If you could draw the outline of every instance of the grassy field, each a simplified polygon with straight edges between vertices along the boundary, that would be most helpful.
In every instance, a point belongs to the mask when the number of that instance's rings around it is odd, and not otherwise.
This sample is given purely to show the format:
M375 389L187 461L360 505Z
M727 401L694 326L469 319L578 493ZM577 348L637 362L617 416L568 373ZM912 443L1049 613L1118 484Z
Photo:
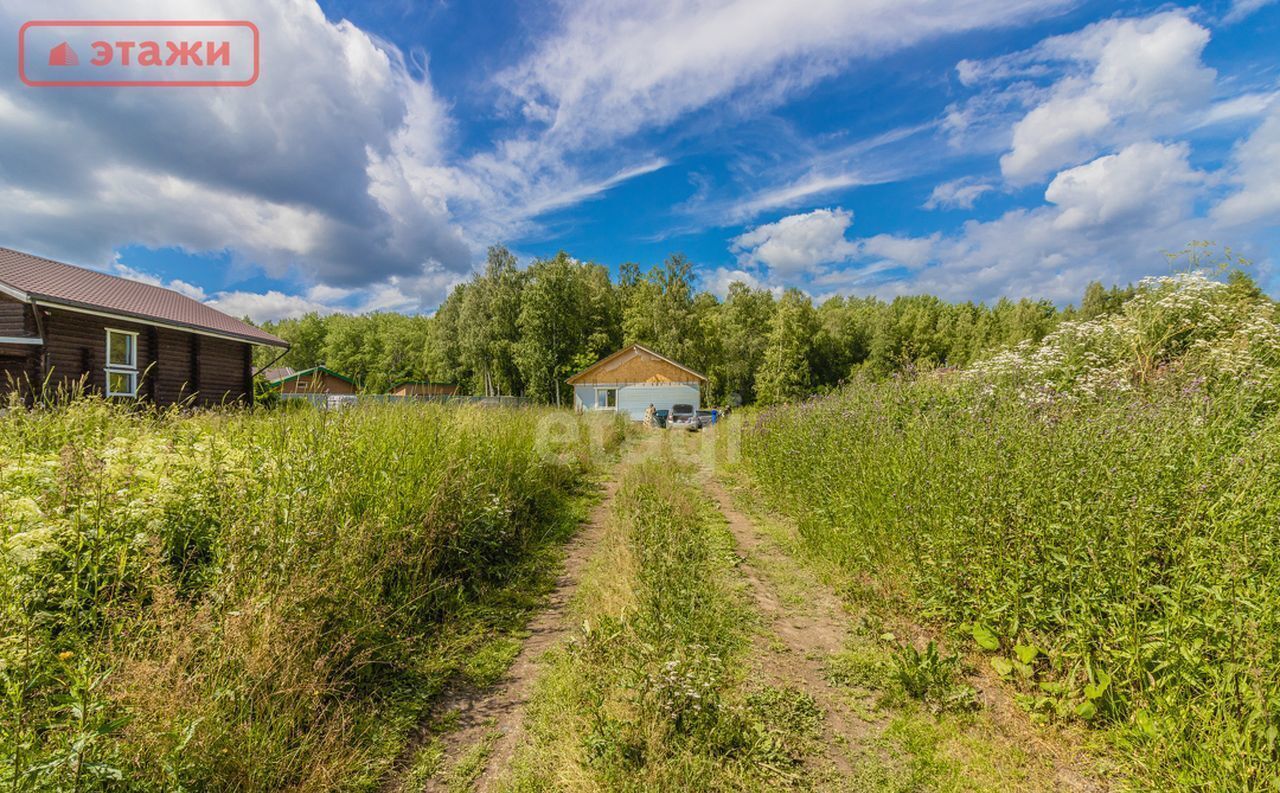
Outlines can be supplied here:
M743 441L745 467L773 506L796 519L809 552L844 569L850 589L872 589L987 653L989 665L1013 687L1022 706L1040 721L1082 721L1106 731L1142 788L1194 790L1270 790L1280 786L1280 419L1277 404L1274 306L1198 278L1148 284L1121 314L1104 322L1065 327L1038 348L1024 347L970 372L854 384L828 398L762 413Z
M1274 790L1280 787L1280 326L1275 304L1244 282L1191 273L1144 282L1114 314L1060 325L1040 343L1023 343L964 370L915 371L881 382L857 377L834 394L741 417L704 434L652 432L614 467L629 422L553 411L374 405L333 412L288 409L194 413L132 411L94 399L0 416L0 790L464 790L496 780L507 790L1039 789ZM501 704L477 732L458 702ZM613 477L593 510L592 478ZM587 519L563 566L564 542ZM713 469L742 452L732 472Z
M385 406L338 412L284 411L138 414L91 399L57 409L13 412L0 420L0 704L0 790L374 790L435 693L453 676L493 677L485 658L500 666L516 632L553 575L555 549L581 517L579 494L600 450L618 445L622 425L593 426L550 412Z

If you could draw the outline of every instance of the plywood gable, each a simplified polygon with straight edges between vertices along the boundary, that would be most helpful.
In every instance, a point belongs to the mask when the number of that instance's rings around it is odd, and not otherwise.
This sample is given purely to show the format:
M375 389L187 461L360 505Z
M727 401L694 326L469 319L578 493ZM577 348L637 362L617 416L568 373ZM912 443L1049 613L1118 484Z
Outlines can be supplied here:
M577 385L604 384L653 384L698 382L705 379L702 375L667 359L639 345L632 345L604 359L569 379L569 383Z

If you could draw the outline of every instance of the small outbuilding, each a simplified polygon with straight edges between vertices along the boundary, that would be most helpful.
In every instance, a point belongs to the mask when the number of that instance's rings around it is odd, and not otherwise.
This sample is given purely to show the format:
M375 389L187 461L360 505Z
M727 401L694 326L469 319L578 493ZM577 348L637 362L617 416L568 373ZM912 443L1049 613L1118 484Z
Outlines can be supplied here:
M453 396L457 394L460 386L453 384L435 383L424 381L403 381L392 387L390 395L400 397L432 397Z
M569 378L567 382L574 387L574 407L581 411L604 410L625 413L640 421L651 403L657 410L669 410L676 404L691 404L696 411L701 405L701 389L707 381L706 376L638 344L633 344L607 357Z
M287 367L276 369L268 369L262 373L270 385L283 395L298 394L355 395L358 389L354 380L324 366L318 366L298 371Z

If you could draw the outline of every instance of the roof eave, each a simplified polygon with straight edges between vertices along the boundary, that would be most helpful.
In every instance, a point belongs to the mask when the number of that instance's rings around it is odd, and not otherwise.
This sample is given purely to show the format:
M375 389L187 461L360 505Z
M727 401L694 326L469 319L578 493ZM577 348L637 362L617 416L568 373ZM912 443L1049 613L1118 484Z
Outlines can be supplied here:
M90 304L34 293L29 293L24 301L33 304L86 312L108 317L114 317L162 327L201 334L249 344L287 349L292 346L289 342L270 335L270 340L227 331L211 329L206 327L173 320L161 319L139 313L108 309Z
M565 382L570 385L577 385L581 378L593 370L607 363L614 358L632 349L642 350L692 375L703 383L709 382L707 377L639 343L633 343L622 348L594 363L568 378Z
M275 380L267 381L271 385L279 385L317 372L330 375L343 381L353 386L357 386L355 380L330 369L324 366L318 366L299 371Z
M23 303L31 303L31 296L22 290L1 281L0 282L0 293L7 295Z

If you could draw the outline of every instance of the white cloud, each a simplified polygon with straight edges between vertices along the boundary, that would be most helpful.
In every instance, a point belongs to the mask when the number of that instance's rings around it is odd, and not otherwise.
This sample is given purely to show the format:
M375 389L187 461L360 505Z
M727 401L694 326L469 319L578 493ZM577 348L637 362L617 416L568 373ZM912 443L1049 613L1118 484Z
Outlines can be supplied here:
M563 28L536 48L526 60L502 73L499 79L516 99L525 118L544 124L548 135L569 147L592 146L628 135L644 127L664 126L689 111L727 99L751 107L768 106L838 70L848 60L882 55L943 35L978 29L1009 26L1051 14L1071 4L1068 0L1037 2L1030 0L904 0L892 4L871 0L811 0L801 3L781 3L771 0L592 0L564 5Z
M1233 153L1230 169L1232 181L1240 188L1212 209L1212 217L1223 226L1235 227L1258 222L1274 225L1280 222L1280 151L1280 111L1274 111L1247 139L1237 145Z
M712 276L710 289L722 295L733 280L744 280L757 289L764 285L778 293L785 286L803 286L824 294L849 290L872 281L891 271L916 271L934 259L941 235L914 238L883 233L852 241L846 237L853 220L851 212L838 208L815 210L785 217L776 222L757 226L731 240L730 247L744 268L767 268L764 277L757 277L744 269L735 270L717 269Z
M1002 174L1013 185L1039 182L1061 168L1072 166L1130 143L1245 121L1265 115L1280 96L1268 77L1242 78L1236 74L1219 82L1216 72L1201 61L1209 30L1189 19L1190 11L1172 11L1141 18L1103 20L1074 33L1047 38L1029 49L982 60L960 60L955 69L960 83L977 92L947 107L940 124L953 150L970 156L987 151L1003 151Z
M56 91L0 86L0 235L8 244L108 268L112 251L124 243L220 252L311 288L298 295L235 292L217 272L199 287L181 281L165 284L261 319L318 310L427 310L469 269L483 245L536 231L538 216L581 202L668 165L664 151L637 143L643 131L697 125L713 111L748 114L772 107L857 60L874 58L956 32L1018 24L1062 10L1073 1L818 0L787 5L770 0L595 0L563 5L543 37L497 79L500 137L489 145L455 137L449 106L395 47L347 22L329 22L315 0L119 0L111 12L122 17L254 18L260 24L267 67L258 85L243 91ZM1154 143L1196 127L1273 115L1235 154L1227 176L1237 187L1212 213L1222 226L1272 219L1279 199L1267 175L1277 172L1274 86L1241 86L1214 104L1215 73L1200 61L1209 32L1180 11L1139 19L1112 19L1001 58L960 62L956 74L979 94L948 109L946 117L849 143L837 136L799 146L794 132L753 163L728 168L742 190L726 201L703 189L686 213L737 223L783 207L796 214L751 229L733 240L740 267L714 271L713 283L742 276L777 285L779 277L825 283L878 282L905 268L953 295L995 289L1067 288L1117 250L1146 255L1157 236L1169 247L1197 234L1190 204L1208 178L1192 169L1182 144ZM819 197L928 170L948 155L917 144L940 126L965 153L1005 151L1001 172L1013 185L1048 180L1046 206L1012 212L945 237L848 236L853 214L843 209L808 210ZM995 185L970 177L935 186L926 208L970 208ZM96 0L49 0L42 16L95 17ZM14 28L24 18L6 5L0 19ZM0 55L16 58L13 40L0 40ZM1246 13L1262 3L1241 0L1231 13Z
M167 288L198 301L204 301L207 296L204 289L200 287L179 279L174 279L167 281L151 274L133 268L122 263L117 259L110 267L110 274L152 285Z
M1045 204L1036 208L1011 210L991 221L968 220L957 232L916 237L882 234L851 240L846 237L852 218L843 210L819 210L758 227L733 240L733 250L745 265L768 265L767 284L801 284L820 296L852 292L891 295L931 293L950 299L995 299L1002 296L1048 298L1064 302L1078 300L1087 282L1126 283L1166 267L1162 252L1191 239L1212 237L1213 226L1193 211L1198 192L1212 177L1191 167L1187 144L1144 141L1057 174L1045 191Z
M425 270L421 275L407 278L397 276L357 289L344 289L321 285L313 286L301 294L288 294L275 289L260 293L237 290L220 292L203 301L233 316L247 316L258 322L295 318L312 312L324 315L341 312L358 314L381 311L416 313L437 306L453 286L464 279L463 275L439 267ZM142 281L153 277L138 272ZM172 282L163 285L174 288Z
M432 197L445 195L448 212L472 239L491 240L535 234L538 216L596 196L621 182L666 166L667 159L634 143L637 133L665 126L714 105L747 115L773 106L844 67L851 59L875 57L937 37L964 31L1013 25L1055 13L1076 0L961 0L913 0L890 7L876 0L824 0L788 5L766 0L592 0L564 6L548 35L534 45L529 55L496 75L500 108L514 109L519 120L507 136L450 167L421 162L421 158L400 156L372 163L380 178L376 195L385 206L431 204ZM773 208L795 205L809 197L885 179L838 160L851 152L836 152L824 162L812 162L804 170L785 169L744 200L699 207L703 212L719 212L713 222L737 222ZM624 140L630 140L623 163L607 152Z
M1166 145L1154 142L1143 142L1130 145L1116 154L1100 157L1089 163L1059 173L1046 188L1045 199L1059 208L1060 212L1053 222L1056 229L1071 230L1103 227L1121 223L1140 223L1167 226L1189 215L1195 194L1194 188L1204 182L1205 175L1192 169L1188 162L1190 147L1184 143Z
M885 280L887 274L900 269L900 264L888 259L882 259L863 263L851 267L833 268L820 274L812 280L812 290L819 302L836 295L842 295L856 292L881 291L879 284Z
M1266 6L1276 2L1276 0L1233 0L1230 9L1223 19L1224 24L1233 24L1241 21L1255 12Z
M279 277L300 273L310 280L353 286L394 276L413 277L427 265L467 271L473 254L458 224L450 217L444 192L401 200L400 172L443 164L450 127L446 109L426 79L412 78L399 51L347 22L330 23L314 0L262 3L251 0L123 0L112 5L113 18L253 19L261 31L264 68L254 87L230 90L172 89L31 90L10 82L0 90L0 144L6 152L0 196L0 234L11 244L82 263L107 262L113 249L128 244L182 248L193 253L230 250ZM42 15L57 18L99 18L101 4L86 0L52 0L41 7ZM29 14L9 5L0 11L0 23L14 29ZM0 40L0 53L15 57L13 40Z
M1218 124L1264 117L1280 100L1280 91L1262 91L1243 94L1217 102L1195 120L1194 128L1198 129Z
M1232 76L1219 82L1215 71L1201 61L1210 31L1190 20L1189 11L1173 11L1138 19L1113 19L1093 24L1076 33L1048 38L1030 49L982 61L963 61L956 67L960 82L978 93L948 108L942 127L953 146L969 154L1000 149L1002 174L1012 186L1047 181L1044 205L1013 210L989 221L970 220L959 231L937 239L931 263L903 278L877 281L871 288L882 293L931 292L954 298L1011 295L1076 300L1087 281L1125 282L1166 267L1162 253L1192 239L1227 239L1248 249L1251 240L1234 229L1247 225L1272 226L1280 219L1280 191L1271 175L1280 171L1280 116L1274 84ZM1246 141L1238 143L1226 168L1205 172L1192 167L1192 141L1176 141L1179 135L1202 141L1212 126L1229 127L1260 117L1267 118ZM970 182L960 180L937 187L925 207L937 207ZM1237 188L1206 215L1200 210L1224 183Z
M735 282L741 282L753 289L768 289L777 297L782 294L783 287L775 284L770 284L751 273L741 269L734 269L719 267L701 276L702 287L723 300L728 294L730 285Z
M0 170L0 235L8 244L75 262L104 266L120 246L177 247L191 253L234 251L237 260L262 267L268 275L345 289L364 288L370 306L424 310L436 304L440 273L467 274L483 247L526 229L536 214L580 202L666 164L660 157L640 158L632 167L574 169L531 142L529 156L479 155L460 160L453 149L453 122L425 72L414 77L399 49L345 21L329 22L315 0L180 0L123 0L112 6L113 17L253 19L261 31L264 68L254 87L231 90L32 90L16 85L0 86L0 146L7 152ZM51 0L41 15L59 18L101 17L93 0ZM0 10L0 24L16 29L26 15L8 6ZM0 54L16 58L13 40L0 40ZM224 276L211 271L203 282L210 293ZM519 141L504 141L496 151L515 151ZM548 165L524 169L542 157Z
M831 175L810 173L790 183L765 189L734 202L721 218L730 222L737 222L754 217L767 210L794 206L811 198L837 191L873 183L874 180L869 180L854 173L845 173Z
M676 207L678 213L689 216L702 225L731 225L750 221L768 211L812 204L815 199L852 188L889 182L930 167L935 158L919 151L925 135L938 127L936 120L899 127L835 146L819 146L782 128L770 140L770 159L762 168L750 163L738 162L733 165L736 176L733 194L728 198L712 198L712 183L704 176L699 178L695 195Z
M852 223L852 213L845 209L816 209L808 213L787 216L776 222L757 226L731 240L731 248L744 265L761 265L767 267L772 275L786 279L812 273L822 265L845 261L857 253L857 246L845 237L845 233Z
M1201 54L1209 39L1209 31L1176 11L1139 19L1107 20L1068 35L1047 39L1023 58L1031 62L1062 61L1071 65L1067 74L1052 86L1046 98L1013 126L1011 150L1001 158L1002 174L1015 185L1036 182L1057 168L1086 160L1108 145L1146 137L1168 126L1186 125L1186 111L1208 104L1217 74L1201 62Z
M1076 0L904 0L895 4L872 0L811 0L801 3L779 3L774 0L591 0L563 5L558 28L535 45L528 56L496 77L525 124L512 136L468 164L480 197L509 190L500 205L514 209L507 223L526 229L520 209L538 208L561 191L555 184L570 177L591 184L564 163L589 161L599 151L712 107L747 116L772 107L859 59L870 59L949 34L1015 25L1060 12ZM786 164L806 160L804 152L784 159L774 173L751 179L741 200L687 203L685 210L711 223L742 222L770 209L795 206L814 196L886 179L883 169L858 167L848 150L813 157L799 169ZM642 152L632 166L655 158Z
M881 234L858 240L858 255L863 258L871 257L885 261L895 267L918 268L924 265L934 257L940 235L936 234L928 237L905 237L888 234Z
M1017 185L1038 180L1055 167L1077 161L1088 152L1087 142L1112 126L1113 119L1106 105L1096 97L1084 95L1072 97L1057 97L1034 109L1014 127L1011 151L1000 159L1001 169L1007 179Z
M1141 142L1056 175L1045 192L1047 204L1033 209L1014 209L991 221L967 221L957 234L918 239L929 254L930 265L913 270L910 276L880 283L874 290L887 295L926 292L953 299L994 299L1001 296L1048 298L1064 302L1076 300L1091 279L1113 284L1129 282L1166 266L1161 253L1190 239L1209 237L1210 224L1193 214L1195 189L1207 176L1190 168L1187 145Z
M300 317L308 313L329 314L339 311L340 309L322 302L311 300L304 296L286 294L277 290L271 290L265 293L257 293L238 291L220 293L213 299L206 302L215 308L236 317L248 317L257 322L275 321Z
M932 191L922 208L929 209L971 209L979 198L984 194L995 189L994 185L986 181L972 177L963 177L937 185Z

